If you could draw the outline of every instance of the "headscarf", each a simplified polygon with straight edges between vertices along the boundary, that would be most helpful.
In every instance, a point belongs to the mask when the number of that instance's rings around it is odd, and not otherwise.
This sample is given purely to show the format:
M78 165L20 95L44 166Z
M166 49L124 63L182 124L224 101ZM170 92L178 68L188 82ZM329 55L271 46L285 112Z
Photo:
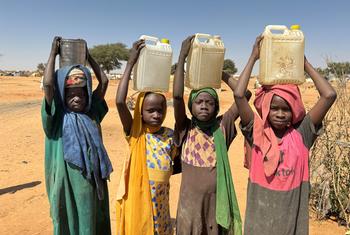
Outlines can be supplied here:
M157 127L151 127L142 122L142 108L145 97L149 93L141 92L137 97L131 131L128 140L130 148L130 155L126 158L117 194L117 235L132 235L137 234L154 235L154 226L152 205L148 171L146 161L146 144L145 133L154 133L160 130L161 126ZM164 120L165 115L163 117Z
M201 122L192 115L192 123L200 129L203 130L210 130L213 134L217 161L216 165L217 171L216 202L216 221L223 229L222 233L225 234L229 231L235 235L242 235L242 224L239 209L235 192L228 158L227 149L225 138L218 121L217 116L219 109L219 99L216 91L212 88L204 88L199 90L192 90L189 97L188 107L191 111L193 102L198 96L200 93L205 92L212 96L216 103L216 107L215 114L212 119L207 122Z
M94 179L96 185L98 197L101 201L104 197L103 183L102 179L107 179L112 171L113 171L111 163L102 141L98 128L86 113L90 111L92 100L92 81L90 73L88 69L81 65L75 65L71 66L66 66L56 71L56 79L58 90L58 95L64 109L62 136L64 160L79 168L82 174L88 179ZM74 68L77 68L83 72L86 79L86 86L88 97L88 102L83 113L77 113L70 110L66 107L65 100L65 92L67 76Z
M270 107L271 101L274 95L277 95L283 98L289 105L291 109L292 115L292 123L293 125L300 122L304 118L305 114L305 109L301 97L300 91L297 85L287 84L283 85L263 86L256 91L256 97L254 101L254 105L259 115L255 114L253 132L254 145L258 147L261 151L263 155L264 161L264 165L265 175L268 177L275 173L279 163L280 156L280 152L278 148L278 144L277 139L272 128L269 123L268 119L268 115L270 111Z
M69 73L67 77L65 82L65 86L66 88L79 87L85 87L87 84L87 80L84 73L81 69L75 68L73 68Z

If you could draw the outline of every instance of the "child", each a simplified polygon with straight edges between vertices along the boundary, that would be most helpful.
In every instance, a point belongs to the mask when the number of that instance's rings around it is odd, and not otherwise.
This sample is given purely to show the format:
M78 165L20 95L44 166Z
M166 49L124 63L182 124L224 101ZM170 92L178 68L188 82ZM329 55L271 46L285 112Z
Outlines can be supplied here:
M258 114L254 114L243 93L247 87L254 63L258 60L260 52L259 45L263 37L259 36L256 40L252 53L235 89L235 99L241 119L241 130L252 148L250 162L246 214L244 230L245 234L253 235L278 234L294 234L298 235L307 234L309 230L308 221L309 171L308 158L309 150L322 129L322 121L324 117L336 98L336 93L329 83L317 73L305 58L304 68L313 80L320 95L319 100L311 110L305 115L305 110L301 98L300 91L296 85L285 85L263 86L256 91L256 97L254 104Z
M128 62L122 78L118 87L116 99L116 104L126 137L130 147L130 153L125 162L117 197L117 234L124 235L132 235L137 234L152 235L156 234L167 235L173 233L169 209L169 179L172 173L173 154L176 152L173 143L173 130L161 126L165 118L167 106L165 96L159 93L149 92L141 92L138 96L134 111L134 119L126 105L126 99L131 71L139 56L140 51L145 45L143 40L139 40L133 44Z
M111 234L110 225L108 192L106 180L112 171L112 166L103 144L100 129L100 123L108 110L104 97L107 87L108 79L88 52L87 58L99 82L97 89L92 94L92 80L89 70L81 65L66 66L54 72L56 55L59 51L59 37L54 37L51 52L44 75L44 87L45 97L42 107L42 117L43 127L46 135L45 142L45 177L50 206L50 211L54 226L54 234L89 234L93 235L106 234Z
M175 74L174 87L174 108L176 124L176 137L175 141L177 145L182 145L182 178L177 216L177 223L176 228L177 234L191 234L195 235L204 234L241 234L241 219L235 193L228 159L227 150L237 133L235 127L234 122L238 116L238 112L234 103L229 110L225 112L223 116L217 116L219 112L219 103L218 96L215 90L211 88L206 88L198 90L192 90L189 97L188 107L192 115L192 119L187 119L183 97L184 89L184 64L190 49L193 35L183 41ZM222 78L232 90L235 85L234 80L228 75L224 73Z

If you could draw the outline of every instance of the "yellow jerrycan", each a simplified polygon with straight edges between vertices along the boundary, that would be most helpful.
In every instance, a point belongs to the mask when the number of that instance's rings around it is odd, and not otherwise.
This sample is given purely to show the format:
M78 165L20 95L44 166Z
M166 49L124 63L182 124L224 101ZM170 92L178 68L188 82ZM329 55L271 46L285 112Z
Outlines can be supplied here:
M224 61L225 50L223 41L221 40L220 36L214 36L207 34L196 33L194 38L192 44L187 60L186 67L185 86L191 89L199 89L207 87L210 87L218 89L221 87L221 82L222 72Z
M289 29L283 25L267 25L263 34L264 38L263 38L260 51L260 60L259 75L258 79L260 84L264 85L285 84L294 84L298 85L305 82L304 69L304 37L303 33L300 29L299 25L294 25Z
M167 92L169 89L169 85L173 52L168 39L162 39L161 41L156 37L143 35L139 38L145 40L145 47L141 51L137 62L134 67L133 74L133 85L134 90L143 91L154 91Z

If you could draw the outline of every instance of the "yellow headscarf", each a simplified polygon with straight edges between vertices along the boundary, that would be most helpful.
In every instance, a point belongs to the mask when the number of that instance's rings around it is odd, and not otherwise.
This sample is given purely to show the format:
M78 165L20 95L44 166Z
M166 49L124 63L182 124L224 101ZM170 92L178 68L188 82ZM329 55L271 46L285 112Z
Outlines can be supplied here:
M117 194L117 235L154 235L154 227L152 205L150 188L149 183L149 177L146 162L146 148L145 133L153 133L159 130L162 126L156 127L150 127L145 125L142 120L142 107L146 93L142 91L138 96L135 107L134 116L130 136L128 140L130 148L130 155L125 160L122 174Z

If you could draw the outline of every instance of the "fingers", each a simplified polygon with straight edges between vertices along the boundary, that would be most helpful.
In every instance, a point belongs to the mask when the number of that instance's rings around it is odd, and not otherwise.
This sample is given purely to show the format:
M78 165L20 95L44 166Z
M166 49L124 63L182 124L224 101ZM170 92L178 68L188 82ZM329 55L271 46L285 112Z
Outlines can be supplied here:
M264 38L262 34L260 35L256 38L255 43L257 45L259 45L263 38Z
M55 36L53 40L54 42L58 42L63 38L59 36Z
M196 35L192 35L188 36L185 40L188 41L192 41L195 36Z
M137 41L133 43L133 48L138 49L141 45L142 47L142 43L144 45L145 44L145 40L144 39L141 39L137 40Z
M135 50L138 54L145 46L145 40L143 39L141 39L133 43L133 50Z
M188 36L183 42L183 45L186 45L192 42L192 41L195 36L196 35L192 35Z

